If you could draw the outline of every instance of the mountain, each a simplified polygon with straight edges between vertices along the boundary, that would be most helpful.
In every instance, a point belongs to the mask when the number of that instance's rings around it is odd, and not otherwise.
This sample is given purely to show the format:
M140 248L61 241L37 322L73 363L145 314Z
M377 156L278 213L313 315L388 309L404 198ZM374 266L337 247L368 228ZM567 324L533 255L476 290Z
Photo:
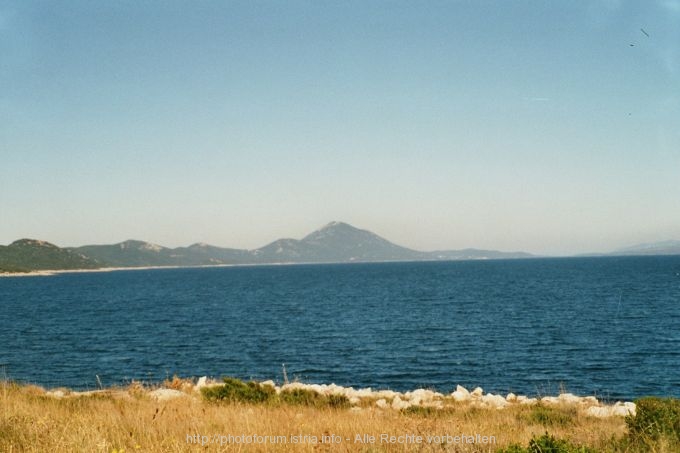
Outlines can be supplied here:
M110 267L130 267L153 266L168 266L177 265L177 261L173 258L171 249L150 243L136 240L128 240L123 242L111 245L91 245L68 249L77 252L103 263Z
M43 241L25 239L0 248L0 271L72 269L82 269L110 267L187 266L238 264L313 263L446 260L530 258L531 254L520 252L504 252L473 249L427 252L417 251L397 245L369 231L360 229L343 222L332 222L300 239L280 239L260 248L249 250L217 247L202 243L193 244L187 247L169 248L147 242L132 240L110 245L89 245L73 248L61 248Z
M427 254L396 245L367 230L362 230L342 222L332 222L311 233L300 240L292 239L281 239L253 251L261 262L330 262L383 261L401 261L426 259Z
M172 249L172 257L185 265L195 265L193 266L224 264L250 264L257 261L250 251L238 249L218 247L203 243L197 243L189 246Z
M203 243L196 243L186 247L169 248L147 242L132 240L110 245L89 245L72 248L61 248L48 242L32 239L20 239L7 246L0 246L0 272L23 272L35 270L65 270L116 267L184 266L303 263L366 262L395 261L427 261L514 259L533 258L531 254L523 252L505 252L470 248L459 250L447 250L424 252L399 246L369 231L357 228L346 223L334 221L300 239L284 238L253 250L222 248ZM680 255L680 241L666 241L636 245L620 249L610 253L583 255L588 256L659 255Z
M20 239L7 246L0 246L0 269L9 272L17 272L39 270L87 269L102 267L103 263L77 252L61 248L48 242L31 239Z
M673 240L659 242L639 244L632 246L616 250L608 254L620 256L627 255L680 255L680 241Z
M69 249L95 259L113 267L138 267L161 266L192 266L230 264L254 264L255 260L250 251L217 247L202 243L193 244L187 247L169 248L147 242L132 240L128 240L117 244L109 245L90 245Z

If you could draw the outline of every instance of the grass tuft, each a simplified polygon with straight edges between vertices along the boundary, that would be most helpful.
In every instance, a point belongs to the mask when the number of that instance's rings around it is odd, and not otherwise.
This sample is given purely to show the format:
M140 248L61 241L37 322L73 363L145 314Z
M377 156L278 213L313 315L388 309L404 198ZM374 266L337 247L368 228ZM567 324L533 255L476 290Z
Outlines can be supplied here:
M256 403L263 403L271 400L276 394L275 389L269 386L262 385L254 381L246 382L233 378L225 377L223 385L202 388L201 391L204 398L209 401L214 402L220 401L229 402Z
M515 444L511 445L507 448L499 450L497 453L596 453L596 451L588 447L574 444L564 439L558 439L546 432L546 433L538 437L534 436L529 442L528 447L522 447L521 445Z
M578 416L578 410L574 407L552 406L548 406L541 404L532 407L529 413L520 415L520 419L531 424L537 424L548 428L559 427L566 427L574 425L575 421Z

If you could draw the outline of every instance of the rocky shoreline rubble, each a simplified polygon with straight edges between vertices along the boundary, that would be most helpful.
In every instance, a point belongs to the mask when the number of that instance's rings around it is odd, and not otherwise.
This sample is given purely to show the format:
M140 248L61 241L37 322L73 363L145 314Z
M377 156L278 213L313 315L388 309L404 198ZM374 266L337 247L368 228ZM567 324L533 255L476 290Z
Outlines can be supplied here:
M471 391L459 385L453 392L446 394L427 389L417 389L406 392L399 392L391 390L374 390L370 388L355 389L351 387L344 387L334 384L307 384L299 382L288 383L280 386L271 380L258 383L262 386L271 386L277 394L285 391L298 390L313 391L321 395L340 395L347 398L351 406L351 410L358 411L368 408L375 408L379 410L402 410L414 407L441 409L461 404L467 404L482 408L501 410L516 405L541 405L575 407L586 415L600 418L632 415L636 414L636 405L632 402L618 402L607 404L592 396L581 397L570 393L562 393L557 396L531 397L509 393L505 396L499 394L485 393L479 386ZM202 377L195 382L190 379L177 380L172 386L166 386L147 390L142 385L133 386L126 390L99 390L80 392L58 389L46 391L45 396L57 398L88 396L102 393L120 397L129 397L133 394L145 394L149 397L161 401L179 398L199 398L201 389L223 385L220 381Z

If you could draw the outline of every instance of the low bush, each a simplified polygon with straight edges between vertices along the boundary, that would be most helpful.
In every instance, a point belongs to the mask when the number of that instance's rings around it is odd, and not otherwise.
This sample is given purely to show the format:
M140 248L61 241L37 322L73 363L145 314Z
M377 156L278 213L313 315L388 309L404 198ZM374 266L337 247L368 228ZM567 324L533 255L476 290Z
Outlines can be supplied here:
M521 414L521 420L534 424L539 424L545 427L565 427L573 425L578 414L577 409L572 407L558 407L546 406L542 404L531 407L529 414Z
M512 445L505 449L499 450L498 453L595 453L595 451L587 447L575 445L564 439L558 439L546 432L545 434L539 437L534 436L530 441L528 447L524 447L516 444Z
M277 395L273 387L252 381L246 382L233 378L223 378L224 384L201 389L203 397L209 401L234 403L232 402L253 403L284 404L318 407L326 407L341 408L350 406L348 398L343 395L323 395L309 389L290 389L284 390Z
M324 396L314 391L305 389L291 389L282 391L279 395L280 401L287 404L310 406L319 406L324 398Z
M350 406L349 399L344 395L331 394L327 396L327 405L334 408L345 408Z
M253 381L249 382L245 382L233 378L225 377L223 385L202 388L201 391L204 398L209 401L241 402L248 403L264 403L276 396L275 389L270 386L265 386Z
M639 436L648 437L652 439L657 439L661 437L669 437L680 441L680 400L671 398L646 397L636 401L636 415L626 417L626 423L629 431L629 435L633 437Z
M429 417L437 414L438 409L432 407L418 406L408 406L400 411L405 415L413 415L418 416Z
M410 416L417 416L431 418L431 417L438 418L444 418L453 416L455 414L465 413L473 408L466 409L466 411L461 411L460 409L451 407L440 408L428 406L410 406L401 410L402 414Z
M621 442L618 450L629 452L664 451L680 451L680 399L669 398L646 397L635 401L636 405L636 415L630 415L626 417L626 423L628 430L628 434Z

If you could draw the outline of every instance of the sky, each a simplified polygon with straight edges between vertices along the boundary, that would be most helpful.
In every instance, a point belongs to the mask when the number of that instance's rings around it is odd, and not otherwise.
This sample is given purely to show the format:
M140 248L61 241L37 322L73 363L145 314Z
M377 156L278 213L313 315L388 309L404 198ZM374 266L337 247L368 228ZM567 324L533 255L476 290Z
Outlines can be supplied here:
M680 239L680 0L542 2L538 1L116 1L112 2L0 0L0 245L25 237L47 240L61 246L113 243L133 238L173 247L202 241L224 247L255 248L281 237L298 238L337 219L377 233L396 243L421 250L483 248L554 255L607 251L641 242Z

